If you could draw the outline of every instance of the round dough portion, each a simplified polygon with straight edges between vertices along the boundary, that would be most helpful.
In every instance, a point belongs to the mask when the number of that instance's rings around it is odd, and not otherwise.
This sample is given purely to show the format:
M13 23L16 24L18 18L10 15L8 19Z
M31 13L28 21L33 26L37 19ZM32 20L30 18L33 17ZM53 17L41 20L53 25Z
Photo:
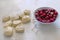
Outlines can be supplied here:
M10 16L6 16L8 17L5 17L1 20L4 22L6 22L10 20Z
M3 25L8 26L12 26L12 21L10 21L12 20L8 21Z
M15 27L19 24L23 23L22 22L21 20L14 20L12 26Z
M16 32L24 32L24 27L21 25L19 25L15 28Z
M18 24L22 22L21 20L15 20L14 19L13 24Z
M7 36L12 36L13 32L13 28L11 27L6 27L4 31L4 34Z
M26 15L30 15L31 11L30 13L30 10L24 10L24 14Z
M22 17L22 22L25 23L30 22L31 19L29 18L31 17L26 15Z

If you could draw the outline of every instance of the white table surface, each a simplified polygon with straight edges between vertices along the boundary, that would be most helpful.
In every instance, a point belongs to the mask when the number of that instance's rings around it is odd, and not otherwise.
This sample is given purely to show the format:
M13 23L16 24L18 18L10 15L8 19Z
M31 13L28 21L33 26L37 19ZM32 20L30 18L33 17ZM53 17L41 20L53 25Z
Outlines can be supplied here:
M60 15L60 1L58 0L0 0L0 40L60 40L60 28L59 30L60 26L60 17L59 19ZM34 29L34 31L30 30L33 28L31 27L35 27L34 26L32 22L23 26L25 26L25 32L23 33L13 33L15 34L11 37L5 37L3 34L3 29L2 18L3 16L12 15L20 14L23 10L28 9L32 11L31 16L32 19L33 17L33 13L35 9L39 8L40 7L51 7L57 10L59 14L59 15L55 23L54 24L44 25L40 24L40 29L39 27L40 30L36 33Z

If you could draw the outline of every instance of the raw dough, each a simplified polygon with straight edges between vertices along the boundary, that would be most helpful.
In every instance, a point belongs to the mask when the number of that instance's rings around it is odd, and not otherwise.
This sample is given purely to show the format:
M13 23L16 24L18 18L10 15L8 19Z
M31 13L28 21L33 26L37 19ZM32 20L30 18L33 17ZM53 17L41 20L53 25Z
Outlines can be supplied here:
M29 18L31 17L26 15L22 17L22 22L25 23L30 22L31 19Z
M14 20L12 26L15 27L19 24L23 23L22 22L21 20Z
M24 14L26 15L30 15L31 11L30 13L30 10L24 10Z
M12 20L8 21L3 25L8 26L12 26L12 21L10 21Z
M13 32L13 28L9 26L5 28L4 33L6 36L12 36Z
M4 22L6 22L10 20L10 16L6 16L8 17L5 17L1 20Z
M16 32L24 32L24 27L21 25L19 25L15 28Z

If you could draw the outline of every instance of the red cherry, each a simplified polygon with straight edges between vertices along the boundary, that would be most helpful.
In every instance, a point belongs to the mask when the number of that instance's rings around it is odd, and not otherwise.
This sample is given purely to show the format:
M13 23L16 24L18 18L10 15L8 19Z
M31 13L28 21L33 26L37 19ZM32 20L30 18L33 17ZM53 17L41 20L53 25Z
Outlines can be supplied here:
M51 14L47 13L46 16L47 14L47 16Z
M53 9L51 9L50 12L55 12L55 10Z
M58 15L53 15L53 17L56 17Z
M49 17L52 17L52 15L49 15Z
M41 19L40 17L36 17L39 22Z
M42 20L43 23L46 23L46 20Z
M54 21L56 18L57 17L53 17Z
M41 11L37 13L40 15L44 13Z
M53 22L55 20L52 18L50 18L50 21Z
M35 13L36 18L38 15L38 13Z
M56 15L58 15L58 13L56 12L53 13Z
M49 20L45 21L48 23L51 21Z
M43 15L40 15L41 18Z
M53 13L55 12L50 12L51 15L55 14Z
M45 16L47 14L44 13L41 15Z
M39 20L42 22L42 21L41 17Z
M42 9L43 12L46 12L48 10L46 9Z
M36 18L39 22L39 17L37 17Z
M46 13L50 12L50 9L48 9L47 8Z
M46 16L45 19L49 19L49 16Z

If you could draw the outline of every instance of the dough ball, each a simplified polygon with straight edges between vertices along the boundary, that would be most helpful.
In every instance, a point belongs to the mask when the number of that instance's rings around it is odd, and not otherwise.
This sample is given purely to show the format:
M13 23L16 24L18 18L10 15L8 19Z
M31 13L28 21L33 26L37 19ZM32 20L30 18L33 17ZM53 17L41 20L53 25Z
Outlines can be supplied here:
M6 22L10 20L10 16L6 16L8 17L5 17L1 20L4 22Z
M19 25L15 28L16 32L24 32L24 27L21 25Z
M19 24L23 23L22 22L21 20L14 20L12 26L15 27Z
M29 18L31 17L26 15L22 17L22 22L25 23L30 22L31 19Z
M15 20L14 19L13 24L19 24L23 22L20 20Z
M4 23L6 24L3 25L8 26L12 26L12 21L11 20Z
M8 27L5 28L4 33L6 36L12 36L13 32L13 28L8 26Z
M24 14L26 15L30 15L31 11L30 13L30 10L24 10Z

